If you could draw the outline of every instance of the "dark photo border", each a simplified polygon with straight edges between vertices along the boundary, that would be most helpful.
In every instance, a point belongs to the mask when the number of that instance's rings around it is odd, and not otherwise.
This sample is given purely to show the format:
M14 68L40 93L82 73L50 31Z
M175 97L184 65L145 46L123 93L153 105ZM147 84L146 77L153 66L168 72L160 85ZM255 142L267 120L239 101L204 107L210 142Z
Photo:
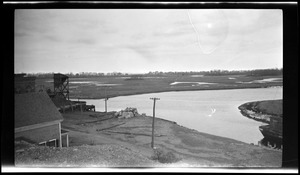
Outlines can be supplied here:
M282 3L278 2L263 3L255 2L241 3L243 2L207 2L203 3L197 2L182 2L176 1L168 3L158 2L129 2L113 1L109 2L93 1L86 1L72 2L65 1L61 2L57 1L53 2L40 2L32 3L20 1L4 1L2 11L4 22L2 26L4 39L4 53L1 60L2 62L1 66L2 76L2 104L1 127L1 161L2 167L9 166L14 166L14 13L15 9L103 9L166 9L183 9L187 8L192 9L211 9L215 8L230 9L281 9L283 12L283 111L284 119L283 123L284 127L283 134L283 148L282 169L298 169L298 61L299 57L298 50L298 6L297 2Z

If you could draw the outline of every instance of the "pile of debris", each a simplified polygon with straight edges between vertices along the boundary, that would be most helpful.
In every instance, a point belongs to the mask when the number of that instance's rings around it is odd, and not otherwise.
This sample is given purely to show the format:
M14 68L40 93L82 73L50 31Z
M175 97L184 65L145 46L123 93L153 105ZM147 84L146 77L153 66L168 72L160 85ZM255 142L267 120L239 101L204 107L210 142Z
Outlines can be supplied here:
M115 115L115 117L120 118L129 118L141 116L138 112L136 108L127 107L125 110L120 110L122 111L117 112L113 115Z

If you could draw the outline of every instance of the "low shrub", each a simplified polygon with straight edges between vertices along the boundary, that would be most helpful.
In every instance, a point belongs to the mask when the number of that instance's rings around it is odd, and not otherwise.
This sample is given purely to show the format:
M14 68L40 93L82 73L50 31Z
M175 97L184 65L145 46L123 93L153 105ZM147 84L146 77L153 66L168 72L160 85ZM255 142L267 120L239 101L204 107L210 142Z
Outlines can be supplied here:
M176 162L180 160L173 152L169 151L167 153L167 151L160 148L156 148L155 150L154 148L154 155L152 157L153 160L157 160L161 163L172 163Z
M95 140L91 140L90 144L88 145L92 145L90 146L96 145L95 142Z

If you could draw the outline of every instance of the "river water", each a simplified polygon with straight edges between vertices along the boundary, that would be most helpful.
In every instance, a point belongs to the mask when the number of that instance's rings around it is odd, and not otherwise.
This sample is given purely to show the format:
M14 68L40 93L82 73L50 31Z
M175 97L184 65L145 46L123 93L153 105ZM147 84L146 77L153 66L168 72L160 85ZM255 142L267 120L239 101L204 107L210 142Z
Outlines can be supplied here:
M266 124L244 117L239 111L238 106L244 103L253 101L268 100L283 99L282 87L277 87L275 88L240 89L226 90L216 90L194 91L168 92L156 93L137 95L115 97L108 100L107 105L108 111L118 111L126 108L127 107L135 107L140 114L145 113L151 117L153 113L153 101L149 98L156 97L161 99L156 102L155 116L161 118L173 121L180 125L206 133L219 136L230 138L244 142L257 144L263 137L258 127ZM88 102L86 103L95 105L97 111L105 111L105 103L103 99L80 99Z

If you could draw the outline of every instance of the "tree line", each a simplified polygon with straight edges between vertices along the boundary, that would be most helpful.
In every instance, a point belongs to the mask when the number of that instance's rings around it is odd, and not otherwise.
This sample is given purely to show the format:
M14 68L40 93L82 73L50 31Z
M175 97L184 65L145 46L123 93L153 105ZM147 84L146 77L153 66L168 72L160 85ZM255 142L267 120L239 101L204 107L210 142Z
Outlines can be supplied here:
M125 73L119 72L101 73L93 72L87 72L71 73L73 72L63 74L69 77L82 77L80 78L89 77L97 77L112 76L117 77L124 76L133 77L140 76L138 77L155 76L175 76L182 75L180 76L189 75L194 75L213 76L232 75L236 75L257 76L273 76L282 75L283 73L283 68L277 69L279 68L275 68L271 69L265 69L243 70L219 70L219 69L207 71L170 71L166 72L160 71L151 71L147 73L141 74L142 73L136 74ZM53 74L56 72L51 72L47 73L28 73L27 76L30 76L42 78L53 78Z

